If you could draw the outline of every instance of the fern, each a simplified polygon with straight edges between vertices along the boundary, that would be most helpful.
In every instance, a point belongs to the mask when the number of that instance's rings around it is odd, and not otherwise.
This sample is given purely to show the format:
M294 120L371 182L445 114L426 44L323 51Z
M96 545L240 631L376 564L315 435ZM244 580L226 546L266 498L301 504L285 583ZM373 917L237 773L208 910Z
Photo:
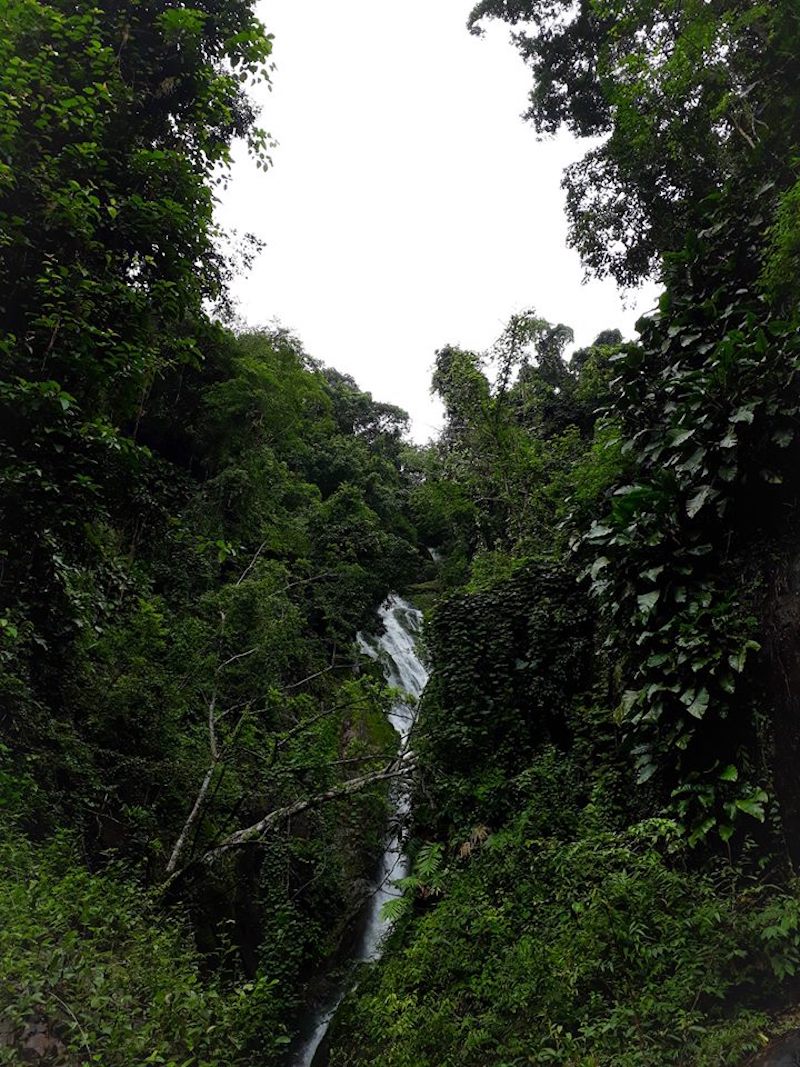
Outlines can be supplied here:
M411 905L411 896L405 894L392 898L386 901L382 906L380 914L382 921L386 922L393 925L407 914Z
M432 887L439 879L441 872L444 853L444 846L437 842L430 842L421 846L415 860L413 871L414 875L422 882Z
M393 886L400 890L400 894L384 903L381 909L381 920L394 924L410 910L415 899L424 899L442 894L444 847L441 843L430 842L421 846L416 856L413 868L410 874L393 882Z

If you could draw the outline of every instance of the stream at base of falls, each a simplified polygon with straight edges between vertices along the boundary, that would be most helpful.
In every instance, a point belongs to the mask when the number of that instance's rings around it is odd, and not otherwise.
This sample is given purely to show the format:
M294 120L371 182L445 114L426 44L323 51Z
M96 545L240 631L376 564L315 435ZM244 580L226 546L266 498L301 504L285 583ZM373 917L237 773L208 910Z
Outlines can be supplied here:
M398 734L400 751L405 748L416 714L416 703L428 679L428 672L417 655L416 638L421 629L422 613L393 593L378 610L382 630L374 639L358 635L358 647L366 655L380 663L387 683L409 695L412 701L397 700L391 708L387 717ZM371 891L363 907L358 923L358 933L350 959L353 964L377 960L381 956L382 944L390 925L381 915L385 903L399 893L392 883L408 874L408 862L403 850L402 827L409 808L408 783L399 780L393 784L389 795L390 815L384 847L374 878ZM288 1067L318 1067L320 1048L336 1011L350 988L353 976L351 966L322 1000L310 1008L301 1026L301 1032L289 1055Z

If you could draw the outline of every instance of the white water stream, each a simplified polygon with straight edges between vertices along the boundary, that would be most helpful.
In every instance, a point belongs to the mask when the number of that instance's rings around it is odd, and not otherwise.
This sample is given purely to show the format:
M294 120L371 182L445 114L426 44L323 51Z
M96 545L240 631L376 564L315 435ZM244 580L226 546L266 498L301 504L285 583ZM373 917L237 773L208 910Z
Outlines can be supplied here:
M416 702L428 681L428 673L417 654L415 641L421 629L422 613L393 593L378 611L383 631L373 640L358 634L358 644L363 653L381 664L386 682L411 697L412 701L398 699L390 709L388 718L398 734L401 754L407 749L411 730L416 716ZM360 933L353 955L355 961L368 962L379 958L389 924L382 916L383 904L400 893L392 883L408 874L408 861L403 851L402 826L409 809L408 784L398 779L390 793L390 818L385 845L360 922ZM315 1057L336 1011L350 986L347 981L332 992L310 1015L303 1034L290 1059L291 1067L313 1067Z

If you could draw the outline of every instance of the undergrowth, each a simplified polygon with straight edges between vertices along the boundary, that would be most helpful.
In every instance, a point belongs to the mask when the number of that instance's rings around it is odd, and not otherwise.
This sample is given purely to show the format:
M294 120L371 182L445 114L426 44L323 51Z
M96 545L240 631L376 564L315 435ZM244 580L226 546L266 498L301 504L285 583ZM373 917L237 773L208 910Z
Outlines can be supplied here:
M332 1062L336 1067L378 1062L385 1067L557 1064L567 1067L651 1067L655 1064L708 1067L736 1064L763 1044L771 1009L800 965L800 889L792 881L778 888L762 874L722 861L701 870L674 821L652 818L621 828L608 816L601 784L576 817L574 833L567 835L556 786L570 771L549 752L543 757L552 789L540 792L507 826L468 848L451 846L449 863L436 874L436 893L418 895L416 918L401 919L392 948L379 968L367 974L339 1019Z

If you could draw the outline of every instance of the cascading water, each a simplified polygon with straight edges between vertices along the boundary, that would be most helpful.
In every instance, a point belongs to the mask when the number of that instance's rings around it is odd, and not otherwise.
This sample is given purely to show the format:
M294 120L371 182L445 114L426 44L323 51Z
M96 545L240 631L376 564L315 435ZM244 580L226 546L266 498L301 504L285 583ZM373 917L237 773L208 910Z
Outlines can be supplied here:
M369 640L359 633L357 641L362 652L381 664L387 683L414 699L398 699L389 711L389 720L399 736L400 753L407 751L416 712L416 702L428 681L428 673L416 652L416 638L420 631L422 616L420 612L396 594L392 594L378 611L383 629L377 638ZM353 956L355 961L368 962L379 958L389 925L382 914L385 903L399 894L393 883L408 874L408 861L403 851L402 826L409 809L408 784L399 778L390 792L391 817L385 845L371 891L364 906L359 926L360 933ZM291 1067L313 1067L321 1044L335 1013L350 985L346 979L310 1015L301 1037L290 1058Z

